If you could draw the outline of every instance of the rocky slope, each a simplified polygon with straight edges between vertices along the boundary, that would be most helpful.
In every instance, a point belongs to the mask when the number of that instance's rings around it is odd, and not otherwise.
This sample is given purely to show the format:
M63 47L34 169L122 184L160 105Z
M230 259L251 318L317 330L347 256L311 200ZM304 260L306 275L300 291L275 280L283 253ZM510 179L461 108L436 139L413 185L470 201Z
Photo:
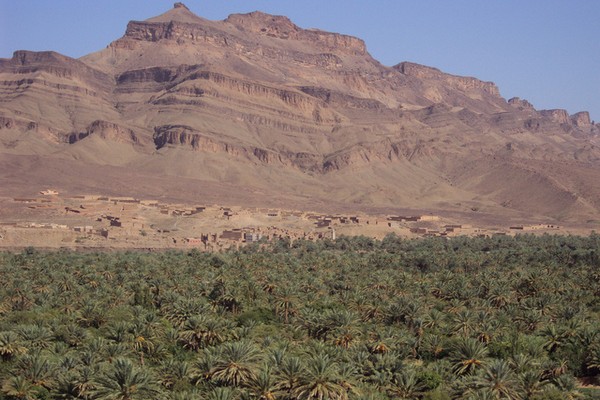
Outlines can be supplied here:
M52 52L17 51L11 59L0 59L0 153L4 159L2 173L6 181L58 186L74 192L95 186L109 175L117 181L120 175L138 177L121 190L151 196L150 177L164 186L155 192L184 199L204 194L199 188L189 189L190 182L216 190L206 182L218 182L227 194L224 203L244 202L251 191L255 202L285 205L287 201L306 199L355 207L389 207L472 212L585 221L593 219L600 209L600 126L592 122L585 111L570 116L565 110L537 110L528 101L517 98L506 101L494 83L447 74L437 69L404 61L390 68L371 58L362 40L346 35L299 28L287 18L258 12L232 15L223 21L209 21L194 14L179 2L170 11L146 21L130 21L124 36L100 51L77 60ZM40 174L21 167L34 164L62 170L61 174ZM64 171L59 163L76 166ZM5 185L1 190L6 193L14 189Z

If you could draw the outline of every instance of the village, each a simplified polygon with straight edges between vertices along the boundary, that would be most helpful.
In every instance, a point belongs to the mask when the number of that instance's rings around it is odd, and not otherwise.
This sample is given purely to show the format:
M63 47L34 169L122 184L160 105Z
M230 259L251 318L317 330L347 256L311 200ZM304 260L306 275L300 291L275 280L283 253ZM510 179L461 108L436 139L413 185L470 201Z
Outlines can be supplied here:
M512 235L527 232L557 232L562 228L554 224L512 225L501 227L479 227L431 214L409 215L324 214L315 212L262 208L249 208L209 205L170 204L155 200L85 194L65 196L53 189L44 189L33 197L0 199L0 248L17 248L29 246L46 248L185 249L195 248L199 250L212 252L235 248L251 243L258 243L284 239L292 242L296 240L334 240L341 235L352 236L360 235L381 240L390 233L409 238L432 237Z

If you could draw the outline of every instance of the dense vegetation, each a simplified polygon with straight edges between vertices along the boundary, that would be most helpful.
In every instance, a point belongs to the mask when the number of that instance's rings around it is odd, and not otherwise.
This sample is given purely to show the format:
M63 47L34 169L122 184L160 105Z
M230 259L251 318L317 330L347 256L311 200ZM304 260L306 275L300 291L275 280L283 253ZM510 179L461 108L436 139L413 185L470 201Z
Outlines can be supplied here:
M597 383L600 372L600 236L585 237L535 236L407 240L388 235L382 242L360 237L331 241L259 244L223 254L188 252L136 253L43 253L30 249L21 253L0 253L0 399L390 399L556 399L599 398L598 391L580 384Z

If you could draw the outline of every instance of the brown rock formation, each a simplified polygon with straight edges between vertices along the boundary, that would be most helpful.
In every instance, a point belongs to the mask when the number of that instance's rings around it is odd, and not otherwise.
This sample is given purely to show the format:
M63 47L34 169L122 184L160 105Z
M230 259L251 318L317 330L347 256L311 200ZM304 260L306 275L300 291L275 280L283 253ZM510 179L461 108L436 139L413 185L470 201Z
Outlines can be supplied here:
M565 110L536 110L527 100L502 98L495 83L448 74L437 69L408 62L386 68L368 54L364 41L350 36L299 27L287 18L258 12L231 15L223 21L210 21L196 15L180 2L172 10L146 21L130 21L124 35L105 49L77 60L52 52L16 51L12 59L0 60L0 154L4 155L0 177L18 175L18 182L44 179L44 186L95 187L102 182L128 179L124 189L132 194L160 191L184 200L200 196L207 182L218 182L229 203L243 202L249 193L260 193L265 202L336 202L357 207L424 207L462 212L464 205L493 213L516 214L522 212L560 219L583 219L600 211L599 128L585 111L569 116ZM161 188L143 182L161 182Z
M583 128L592 126L591 125L590 116L589 117L589 112L585 111L583 111L574 114L570 116L570 119L571 123L578 127L583 127Z
M514 97L510 99L509 98L508 103L511 105L520 109L521 110L528 110L535 111L535 109L533 105L528 101L524 99L520 99L519 97Z
M550 110L540 110L540 114L544 117L547 117L560 124L566 124L570 122L570 119L567 111L563 109L552 109Z
M69 134L67 138L68 142L72 144L76 142L84 139L92 135L98 136L103 139L111 141L135 145L140 144L140 140L133 130L119 126L119 125L105 121L98 120L89 125L85 132Z

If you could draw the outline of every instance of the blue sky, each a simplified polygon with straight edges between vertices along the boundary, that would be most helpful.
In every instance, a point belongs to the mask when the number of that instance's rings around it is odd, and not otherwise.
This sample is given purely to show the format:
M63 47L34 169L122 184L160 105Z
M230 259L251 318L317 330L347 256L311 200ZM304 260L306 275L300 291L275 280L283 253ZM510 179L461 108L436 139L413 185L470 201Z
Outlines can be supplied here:
M349 34L364 39L371 54L386 66L403 61L411 61L435 67L446 72L496 82L504 98L516 96L529 100L537 109L564 108L571 113L587 109L593 119L600 120L600 1L593 0L297 0L188 0L184 3L199 16L218 21L233 13L243 13L256 10L287 16L299 26ZM69 56L78 57L101 49L124 34L128 20L142 20L162 13L172 7L174 1L156 0L0 0L0 58L9 58L16 49L54 50Z

